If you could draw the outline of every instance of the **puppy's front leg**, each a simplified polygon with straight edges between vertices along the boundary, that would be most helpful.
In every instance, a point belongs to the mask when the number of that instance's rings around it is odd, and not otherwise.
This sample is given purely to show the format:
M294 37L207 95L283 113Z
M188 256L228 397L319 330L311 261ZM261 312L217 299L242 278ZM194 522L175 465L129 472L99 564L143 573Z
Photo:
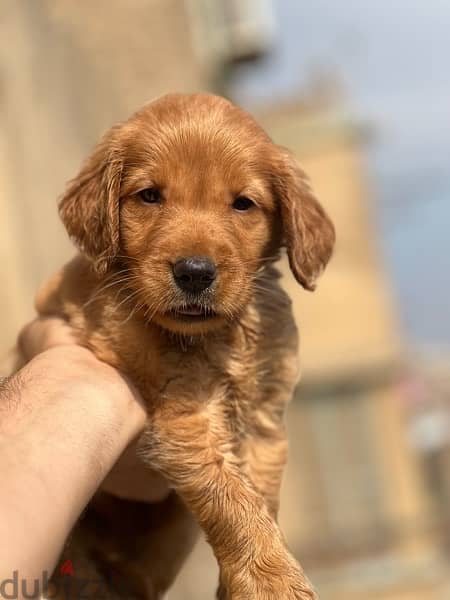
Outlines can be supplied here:
M298 564L289 553L277 524L271 516L264 500L241 470L238 462L232 451L232 436L224 414L217 403L199 404L193 408L192 399L172 401L166 397L152 415L146 450L151 464L158 467L171 482L184 500L205 532L218 561L221 575L220 597L227 600L313 600L316 596Z

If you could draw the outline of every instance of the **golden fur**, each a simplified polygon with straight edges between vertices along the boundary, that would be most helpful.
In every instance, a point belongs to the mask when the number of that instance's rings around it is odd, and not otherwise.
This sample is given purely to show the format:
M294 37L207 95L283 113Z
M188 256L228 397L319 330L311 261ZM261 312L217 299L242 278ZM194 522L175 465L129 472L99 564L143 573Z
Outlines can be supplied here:
M226 100L212 95L168 95L144 107L126 122L111 129L71 183L59 206L62 220L81 253L40 292L36 305L40 314L60 314L69 321L80 341L99 357L127 374L139 389L148 407L148 427L140 448L145 462L171 485L172 490L164 502L154 505L122 501L101 493L96 496L82 519L67 552L84 552L93 573L115 574L135 598L156 599L169 587L195 539L196 522L204 531L220 566L218 598L232 600L308 600L315 596L299 565L289 553L276 521L282 472L287 457L283 414L297 380L297 337L289 300L279 285L279 276L273 265L284 243L292 270L299 283L310 290L331 256L335 229L313 195L302 171L288 152L272 143L252 117ZM185 256L207 256L215 263L218 274L213 286L195 300L176 286L172 273L174 261ZM158 202L144 203L138 192L150 188L158 191ZM233 203L236 197L250 198L254 204L247 210L235 210ZM183 313L193 303L202 316L191 318Z

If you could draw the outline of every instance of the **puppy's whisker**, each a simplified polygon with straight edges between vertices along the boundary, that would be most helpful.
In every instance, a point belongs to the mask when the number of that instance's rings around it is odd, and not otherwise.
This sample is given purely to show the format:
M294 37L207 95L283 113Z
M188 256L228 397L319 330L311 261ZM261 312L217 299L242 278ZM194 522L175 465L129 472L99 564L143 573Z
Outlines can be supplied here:
M115 286L121 286L126 287L127 284L138 280L138 276L130 274L127 270L128 274L127 276L117 279L113 279L113 281L107 280L108 282L107 284L102 286L95 290L94 294L91 296L83 306L84 309L88 306L109 289L111 289ZM120 293L120 289L119 287L118 293ZM116 296L117 299L117 293Z
M116 311L120 309L120 307L126 304L127 302L140 293L142 293L142 289L138 289L133 291L130 294L123 299L121 301L115 308Z
M139 298L136 302L135 307L131 310L129 315L126 318L119 326L123 326L132 319L135 314L145 306L145 302L140 301L142 302L139 303Z
M149 324L155 315L165 304L168 305L168 300L170 299L166 296L168 295L163 295L156 304L152 305L149 305L147 309L144 314L144 316Z
M117 280L110 281L108 284L101 287L97 289L93 295L84 303L83 308L85 308L88 306L96 299L107 290L117 285L123 284L127 282L130 282L136 279L136 276L128 275L128 276L121 278Z
M140 261L138 258L130 256L118 254L116 255L112 255L108 257L111 258L120 258L132 261L134 261L137 263L141 262Z
M265 283L267 282L262 282L256 280L252 282L252 289L257 290L271 292L277 292L276 288L272 286L268 281L266 286Z
M277 255L272 255L274 256L265 257L254 259L241 259L240 261L240 265L260 265L273 263L279 260L281 256Z

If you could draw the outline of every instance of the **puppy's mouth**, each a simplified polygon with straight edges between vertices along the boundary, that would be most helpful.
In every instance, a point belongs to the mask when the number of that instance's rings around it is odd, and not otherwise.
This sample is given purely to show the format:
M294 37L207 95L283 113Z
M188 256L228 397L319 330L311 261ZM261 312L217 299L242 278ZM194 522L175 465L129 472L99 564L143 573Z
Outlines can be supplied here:
M209 307L202 306L202 305L193 303L179 307L173 308L169 311L169 315L173 318L187 322L202 321L212 319L216 317L218 314Z

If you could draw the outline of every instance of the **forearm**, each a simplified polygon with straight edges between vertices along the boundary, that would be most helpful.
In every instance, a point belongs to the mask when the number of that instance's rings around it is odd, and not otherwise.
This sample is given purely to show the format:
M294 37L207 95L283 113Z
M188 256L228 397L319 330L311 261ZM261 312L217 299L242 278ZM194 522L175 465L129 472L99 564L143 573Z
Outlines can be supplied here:
M145 419L145 413L125 381L118 374L110 375L109 367L100 363L83 348L66 348L61 356L61 350L49 350L36 357L0 388L0 471L2 475L2 492L0 502L0 580L18 568L24 578L40 578L43 570L52 571L67 536L87 502L126 446L139 433ZM80 384L79 372L86 374Z

